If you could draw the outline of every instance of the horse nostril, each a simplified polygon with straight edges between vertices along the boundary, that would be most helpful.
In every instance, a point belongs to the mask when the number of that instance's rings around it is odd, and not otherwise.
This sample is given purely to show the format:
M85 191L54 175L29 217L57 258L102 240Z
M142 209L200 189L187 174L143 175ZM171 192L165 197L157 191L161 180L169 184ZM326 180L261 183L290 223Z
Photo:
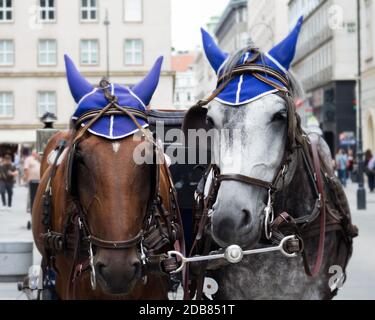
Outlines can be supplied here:
M98 274L103 275L103 270L105 267L105 265L101 262L97 262L95 266L95 268Z
M251 224L251 214L249 210L245 209L242 210L243 218L242 216L242 221L241 221L243 226L247 226Z

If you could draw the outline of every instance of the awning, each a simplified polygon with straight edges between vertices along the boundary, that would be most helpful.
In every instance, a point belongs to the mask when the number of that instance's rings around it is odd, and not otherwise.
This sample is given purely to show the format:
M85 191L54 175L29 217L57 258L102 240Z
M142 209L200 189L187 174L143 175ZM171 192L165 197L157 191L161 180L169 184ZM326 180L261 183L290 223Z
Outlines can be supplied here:
M17 129L13 129L11 130L0 130L0 144L3 143L15 144L34 143L36 142L36 130L30 129L25 130Z

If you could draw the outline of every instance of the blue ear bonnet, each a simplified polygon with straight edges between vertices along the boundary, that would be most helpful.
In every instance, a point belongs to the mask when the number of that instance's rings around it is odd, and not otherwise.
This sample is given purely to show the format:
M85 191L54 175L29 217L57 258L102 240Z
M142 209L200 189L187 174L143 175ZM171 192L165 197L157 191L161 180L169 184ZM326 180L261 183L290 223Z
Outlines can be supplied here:
M247 104L264 96L278 91L278 89L258 79L250 74L243 74L233 78L218 95L215 100L227 105L234 106L239 106ZM303 22L303 16L298 21L296 26L284 40L267 53L262 53L254 62L253 52L248 51L243 55L237 65L238 66L244 65L248 61L260 65L264 65L274 70L287 77L287 74L295 55L297 42ZM229 58L228 54L223 52L216 44L214 40L206 31L202 29L202 36L204 49L207 57L211 65L219 77L223 75L223 71ZM279 86L285 88L284 84L269 75L262 75Z
M69 57L65 55L67 77L70 89L73 97L77 103L77 108L72 118L73 122L77 120L83 115L91 111L101 110L107 106L109 102L104 94L104 90L100 87L94 88L78 71ZM132 88L130 88L117 84L110 84L107 88L111 94L117 97L118 105L125 108L132 108L145 112L157 87L160 75L162 60L161 56L156 62L154 66L147 76L139 83ZM107 115L97 120L88 130L92 134L111 140L121 139L131 135L138 131L138 127L134 123L127 115ZM144 120L136 117L140 125L145 128L148 127L148 123ZM89 120L82 123L82 127L88 124Z
M124 138L135 133L138 129L132 120L128 117L124 115L113 115L109 116L104 116L93 124L88 130L92 134L113 140ZM108 105L108 101L105 96L102 88L95 88L88 94L83 97L79 102L76 110L72 118L73 121L77 120L84 114L88 112L102 109ZM117 84L110 84L109 88L108 88L112 95L117 97L119 106L126 107L130 107L145 112L146 110L146 106L142 100L136 96L134 92L129 88L123 87ZM149 125L142 119L137 118L139 124L145 128ZM83 123L85 126L89 121Z

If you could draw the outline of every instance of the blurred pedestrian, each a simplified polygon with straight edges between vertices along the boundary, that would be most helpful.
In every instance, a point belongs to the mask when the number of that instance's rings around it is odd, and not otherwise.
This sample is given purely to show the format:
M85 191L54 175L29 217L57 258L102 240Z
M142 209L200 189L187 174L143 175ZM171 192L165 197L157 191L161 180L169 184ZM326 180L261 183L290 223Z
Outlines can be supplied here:
M349 149L348 152L347 169L347 175L348 179L352 180L353 173L354 169L355 160L354 159L354 153L352 149Z
M29 156L25 159L23 167L24 171L24 178L26 183L28 183L32 180L39 180L40 178L40 164L39 157L38 153L34 150L33 150L31 155Z
M28 188L27 211L27 212L31 212L33 204L33 200L35 195L33 191L34 191L33 186L38 184L40 179L40 165L39 156L35 149L33 150L31 155L29 156L25 159L23 168L24 170L24 180Z
M5 176L2 171L3 159L2 155L1 157L0 155L0 195L1 199L5 199ZM3 207L2 205L1 209L5 208L4 201L3 203Z
M338 177L344 187L346 187L347 183L347 171L348 157L343 149L339 149L338 153L337 153L335 158L337 173L338 171Z
M4 208L8 207L10 209L12 206L13 189L15 180L15 178L18 174L18 172L16 168L12 163L12 157L10 154L6 154L3 159L3 163L0 167L0 178L2 182L2 191L1 196L3 207ZM7 195L7 200L6 198Z
M367 150L365 154L365 172L368 178L368 182L369 188L371 193L373 193L375 189L375 158L373 155L371 150Z

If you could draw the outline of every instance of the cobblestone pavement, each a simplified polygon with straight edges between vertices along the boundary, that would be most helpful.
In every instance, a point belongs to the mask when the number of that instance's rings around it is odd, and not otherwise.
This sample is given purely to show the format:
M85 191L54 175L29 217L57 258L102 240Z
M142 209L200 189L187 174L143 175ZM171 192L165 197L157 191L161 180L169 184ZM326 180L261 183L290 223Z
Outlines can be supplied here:
M354 253L348 267L348 278L344 286L340 291L336 299L340 300L371 299L375 299L375 256L374 252L375 240L375 194L371 194L367 193L368 202L366 211L358 211L356 208L356 191L357 185L350 184L347 189L347 195L352 208L352 214L354 223L359 227L360 235L354 242ZM16 187L15 192L14 207L11 212L0 211L0 240L8 240L17 241L32 240L31 231L27 230L27 223L30 219L30 214L26 213L26 205L27 189L24 187ZM13 282L11 283L0 283L0 300L7 300L26 299L26 296L21 293L17 290L17 284ZM34 246L34 264L40 264L40 256Z

